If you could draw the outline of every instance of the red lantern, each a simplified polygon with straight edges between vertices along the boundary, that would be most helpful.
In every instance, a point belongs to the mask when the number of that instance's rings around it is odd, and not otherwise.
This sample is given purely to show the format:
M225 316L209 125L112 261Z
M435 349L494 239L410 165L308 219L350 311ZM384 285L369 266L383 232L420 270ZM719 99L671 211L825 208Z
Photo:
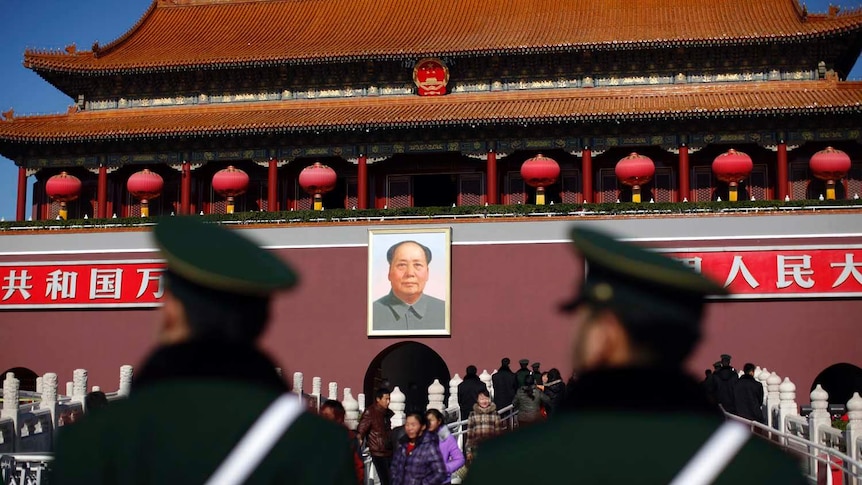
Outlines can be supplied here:
M632 202L641 203L641 186L649 182L652 178L655 172L655 166L653 161L648 157L632 152L631 154L621 159L615 167L615 174L621 183L632 187Z
M330 191L334 189L337 181L337 175L333 169L316 161L314 164L303 169L299 175L299 184L303 189L314 197L314 210L322 210L322 194Z
M164 184L163 178L160 175L146 168L131 175L127 182L127 189L131 195L139 199L141 203L141 217L149 217L148 204L149 200L156 198L161 194Z
M59 217L64 220L67 219L67 202L77 199L80 193L82 185L80 179L63 171L60 174L50 177L46 183L45 187L46 193L50 199L60 203Z
M836 181L844 177L851 168L851 161L849 156L844 152L828 146L827 148L814 154L810 160L809 164L814 176L827 182L827 199L831 200L835 200L835 185Z
M227 213L232 214L235 207L234 198L245 193L249 184L249 177L246 172L233 166L229 166L225 169L220 170L213 176L212 183L212 188L220 195L227 198Z
M560 174L560 167L556 161L541 154L537 154L536 156L525 161L522 165L520 171L522 177L525 183L537 189L536 200L536 205L544 205L545 201L545 193L544 188L556 182Z
M738 184L743 180L748 177L752 170L753 164L751 157L743 152L739 152L731 148L726 152L719 155L715 158L712 165L712 169L718 180L729 184L729 201L738 201Z

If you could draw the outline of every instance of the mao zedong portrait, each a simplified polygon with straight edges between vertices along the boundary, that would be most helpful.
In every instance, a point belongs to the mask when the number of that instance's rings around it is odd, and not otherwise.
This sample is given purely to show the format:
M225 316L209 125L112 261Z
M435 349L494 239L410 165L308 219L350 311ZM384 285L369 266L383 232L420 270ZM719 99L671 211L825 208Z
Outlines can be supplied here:
M432 260L432 253L429 248L417 242L408 240L399 242L389 248L385 256L389 265L388 278L392 290L386 295L373 302L372 311L373 330L437 330L445 328L445 301L423 293L429 278L429 267Z

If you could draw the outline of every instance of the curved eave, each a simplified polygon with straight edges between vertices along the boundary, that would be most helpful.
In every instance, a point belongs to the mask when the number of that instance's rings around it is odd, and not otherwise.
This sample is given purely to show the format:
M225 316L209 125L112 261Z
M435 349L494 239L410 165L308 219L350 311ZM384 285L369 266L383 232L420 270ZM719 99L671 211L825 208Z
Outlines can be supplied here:
M633 88L608 88L461 94L432 98L413 96L290 101L177 107L141 108L26 117L0 122L0 144L56 144L229 136L279 135L292 133L369 131L452 127L469 128L484 126L656 121L661 120L694 120L839 114L862 114L862 82L849 83L772 81L739 86L701 86Z
M782 35L735 38L664 39L528 46L502 46L498 48L469 49L434 51L386 51L331 55L313 55L290 57L231 59L217 59L204 61L192 60L170 64L156 62L146 65L123 65L118 63L101 67L97 65L99 61L90 50L73 54L49 53L25 53L24 66L38 72L98 76L124 74L132 75L207 70L258 68L297 65L334 64L353 62L414 60L424 57L458 58L506 55L529 55L587 51L626 51L683 48L697 48L763 45L773 43L795 44L816 39L823 39L852 31L862 32L862 21L857 25L845 27L831 31Z

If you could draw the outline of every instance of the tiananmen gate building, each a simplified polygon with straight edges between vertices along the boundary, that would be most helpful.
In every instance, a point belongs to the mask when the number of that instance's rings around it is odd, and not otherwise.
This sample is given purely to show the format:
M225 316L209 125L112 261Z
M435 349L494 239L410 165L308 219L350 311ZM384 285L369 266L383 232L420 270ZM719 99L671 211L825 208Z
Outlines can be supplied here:
M705 343L692 360L691 369L707 368L724 351L771 368L806 389L818 373L836 363L862 364L854 344L862 335L862 218L855 200L862 191L862 82L844 80L862 52L862 11L809 12L795 0L466 1L417 4L395 1L155 0L133 27L109 44L24 52L24 66L76 101L63 114L20 116L9 110L0 118L0 153L19 166L17 220L102 219L193 214L440 207L528 205L543 198L548 204L655 202L846 200L847 208L824 211L602 217L592 213L486 220L374 220L251 227L252 236L299 267L305 280L298 292L278 299L267 346L286 367L366 389L397 365L385 359L406 349L427 356L442 381L472 363L491 371L502 357L529 358L568 372L568 320L555 309L583 274L564 239L572 223L592 224L667 252L724 281L737 295L711 304ZM142 226L132 229L0 234L0 333L4 334L0 368L24 367L40 373L84 367L107 388L121 364L136 363L149 347L150 323L156 316L159 259ZM413 232L444 230L449 269L446 331L438 335L371 335L366 326L373 284L372 244L377 230ZM32 207L26 207L27 176L36 176ZM400 356L397 366L412 367L410 356ZM74 272L77 291L72 297L68 282Z

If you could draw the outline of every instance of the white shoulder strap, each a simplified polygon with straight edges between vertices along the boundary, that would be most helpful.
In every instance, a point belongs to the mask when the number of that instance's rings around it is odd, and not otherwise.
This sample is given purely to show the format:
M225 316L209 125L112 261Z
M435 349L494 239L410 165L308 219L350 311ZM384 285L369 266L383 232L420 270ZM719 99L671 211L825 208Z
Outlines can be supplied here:
M715 479L728 465L751 436L750 429L740 422L729 420L716 430L673 480L670 485L703 485L712 483Z
M269 405L233 449L206 483L208 485L235 485L243 483L251 474L279 439L304 410L304 406L299 397L293 394L283 394Z

